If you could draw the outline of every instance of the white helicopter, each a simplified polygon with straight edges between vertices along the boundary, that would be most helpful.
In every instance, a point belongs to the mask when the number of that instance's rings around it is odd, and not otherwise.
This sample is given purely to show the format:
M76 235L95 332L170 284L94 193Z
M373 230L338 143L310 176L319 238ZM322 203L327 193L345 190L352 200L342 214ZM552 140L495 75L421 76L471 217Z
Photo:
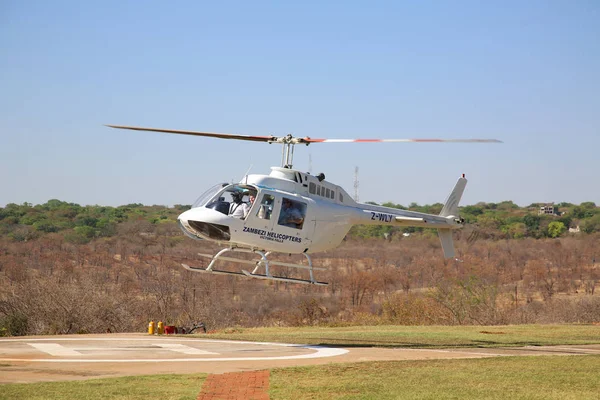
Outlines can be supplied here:
M193 239L214 241L225 248L214 255L198 254L211 260L206 268L202 268L181 264L185 269L196 272L233 275L269 280L320 285L328 284L314 279L314 271L326 268L313 267L310 254L325 251L339 246L352 226L358 224L437 228L445 258L455 258L452 230L461 228L464 221L459 215L458 205L467 182L464 173L459 179L444 205L439 215L435 215L373 205L358 203L341 187L325 180L324 173L316 176L292 168L294 146L298 144L355 142L360 143L385 142L501 142L495 139L319 139L294 137L289 134L283 137L267 136L256 136L110 125L105 125L112 128L179 134L283 144L281 167L272 167L269 175L250 174L237 184L219 183L204 193L193 205L191 209L179 215L178 222L184 234ZM272 275L270 265L308 270L309 279L292 278ZM272 253L304 254L308 265L272 261L268 258ZM218 259L255 266L251 272L244 269L239 272L214 269ZM223 256L229 251L236 252L253 253L260 256L258 262Z

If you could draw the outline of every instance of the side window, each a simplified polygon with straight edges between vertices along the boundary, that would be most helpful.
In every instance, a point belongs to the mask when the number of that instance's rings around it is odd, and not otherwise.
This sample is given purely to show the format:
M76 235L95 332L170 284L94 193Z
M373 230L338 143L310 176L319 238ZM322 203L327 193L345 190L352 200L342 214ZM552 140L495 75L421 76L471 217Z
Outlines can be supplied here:
M326 196L324 197L330 198L330 196L331 192L329 188L327 188L326 191Z
M309 193L314 194L316 193L316 184L312 182L310 182L309 185Z
M343 196L341 192L339 194L339 201L343 203Z
M331 190L330 198L333 199L335 199L335 191L333 190Z
M282 199L282 204L278 222L279 225L286 226L292 228L298 229L302 229L306 213L306 203L305 203L288 198L284 197Z
M269 194L264 194L261 201L260 205L256 214L257 217L262 219L269 220L271 219L271 215L273 210L274 201L274 197Z

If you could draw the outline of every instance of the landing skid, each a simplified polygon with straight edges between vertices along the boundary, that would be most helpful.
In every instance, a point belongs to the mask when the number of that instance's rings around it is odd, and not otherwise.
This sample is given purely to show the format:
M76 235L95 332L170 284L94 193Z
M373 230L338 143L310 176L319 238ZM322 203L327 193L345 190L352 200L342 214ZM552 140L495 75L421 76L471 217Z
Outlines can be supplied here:
M266 258L272 252L264 252L257 250L233 247L221 250L214 256L207 254L198 253L199 256L212 259L209 265L205 268L192 267L186 264L181 264L185 269L193 272L208 273L227 275L233 275L267 280L307 284L324 285L328 283L316 281L313 274L313 270L325 270L325 268L313 267L310 256L306 253L302 253L308 261L308 265L296 264L274 261L270 261ZM309 272L310 279L305 279L282 277L271 275L269 267L272 266L282 266L301 269L307 269ZM252 272L243 269L239 272L213 269L218 260L254 265L255 266ZM261 260L257 261L244 260L230 257L222 256L228 251L247 253L253 253L261 256ZM264 274L258 273L259 269L264 266L265 270Z

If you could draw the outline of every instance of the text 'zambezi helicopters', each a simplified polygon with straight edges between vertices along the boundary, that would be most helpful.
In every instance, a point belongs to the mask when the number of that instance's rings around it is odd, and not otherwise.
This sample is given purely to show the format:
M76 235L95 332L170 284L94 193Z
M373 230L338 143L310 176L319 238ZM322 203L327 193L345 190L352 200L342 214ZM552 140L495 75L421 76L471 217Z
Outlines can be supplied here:
M437 228L445 258L455 258L452 231L461 227L464 221L459 217L458 204L467 183L464 174L459 179L444 205L439 215L428 214L367 204L356 203L342 187L326 181L323 173L316 176L292 169L294 149L295 144L329 143L416 142L500 143L495 139L327 139L299 138L289 135L281 137L244 135L107 125L113 128L158 132L283 144L281 167L272 167L269 175L250 174L244 177L241 182L234 184L220 183L205 192L193 205L191 209L179 215L178 222L183 232L190 238L214 241L225 247L215 255L198 254L211 260L206 268L193 267L182 264L188 271L234 275L278 281L327 285L314 279L314 270L324 270L313 266L309 254L333 249L339 245L354 224ZM304 279L275 276L270 271L270 265L308 270L309 278ZM308 265L271 261L267 258L271 253L304 254ZM252 272L244 269L239 272L215 269L218 259L253 265ZM261 257L258 261L244 260L222 256L229 251L253 253Z

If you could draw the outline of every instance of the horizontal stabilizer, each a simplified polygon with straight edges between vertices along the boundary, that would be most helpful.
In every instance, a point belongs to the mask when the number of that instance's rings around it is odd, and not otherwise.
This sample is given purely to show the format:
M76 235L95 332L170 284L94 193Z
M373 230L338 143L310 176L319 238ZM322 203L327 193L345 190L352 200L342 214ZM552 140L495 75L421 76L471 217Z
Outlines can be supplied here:
M412 217L396 216L395 219L398 222L403 222L414 223L416 222L423 223L427 222L422 218Z

